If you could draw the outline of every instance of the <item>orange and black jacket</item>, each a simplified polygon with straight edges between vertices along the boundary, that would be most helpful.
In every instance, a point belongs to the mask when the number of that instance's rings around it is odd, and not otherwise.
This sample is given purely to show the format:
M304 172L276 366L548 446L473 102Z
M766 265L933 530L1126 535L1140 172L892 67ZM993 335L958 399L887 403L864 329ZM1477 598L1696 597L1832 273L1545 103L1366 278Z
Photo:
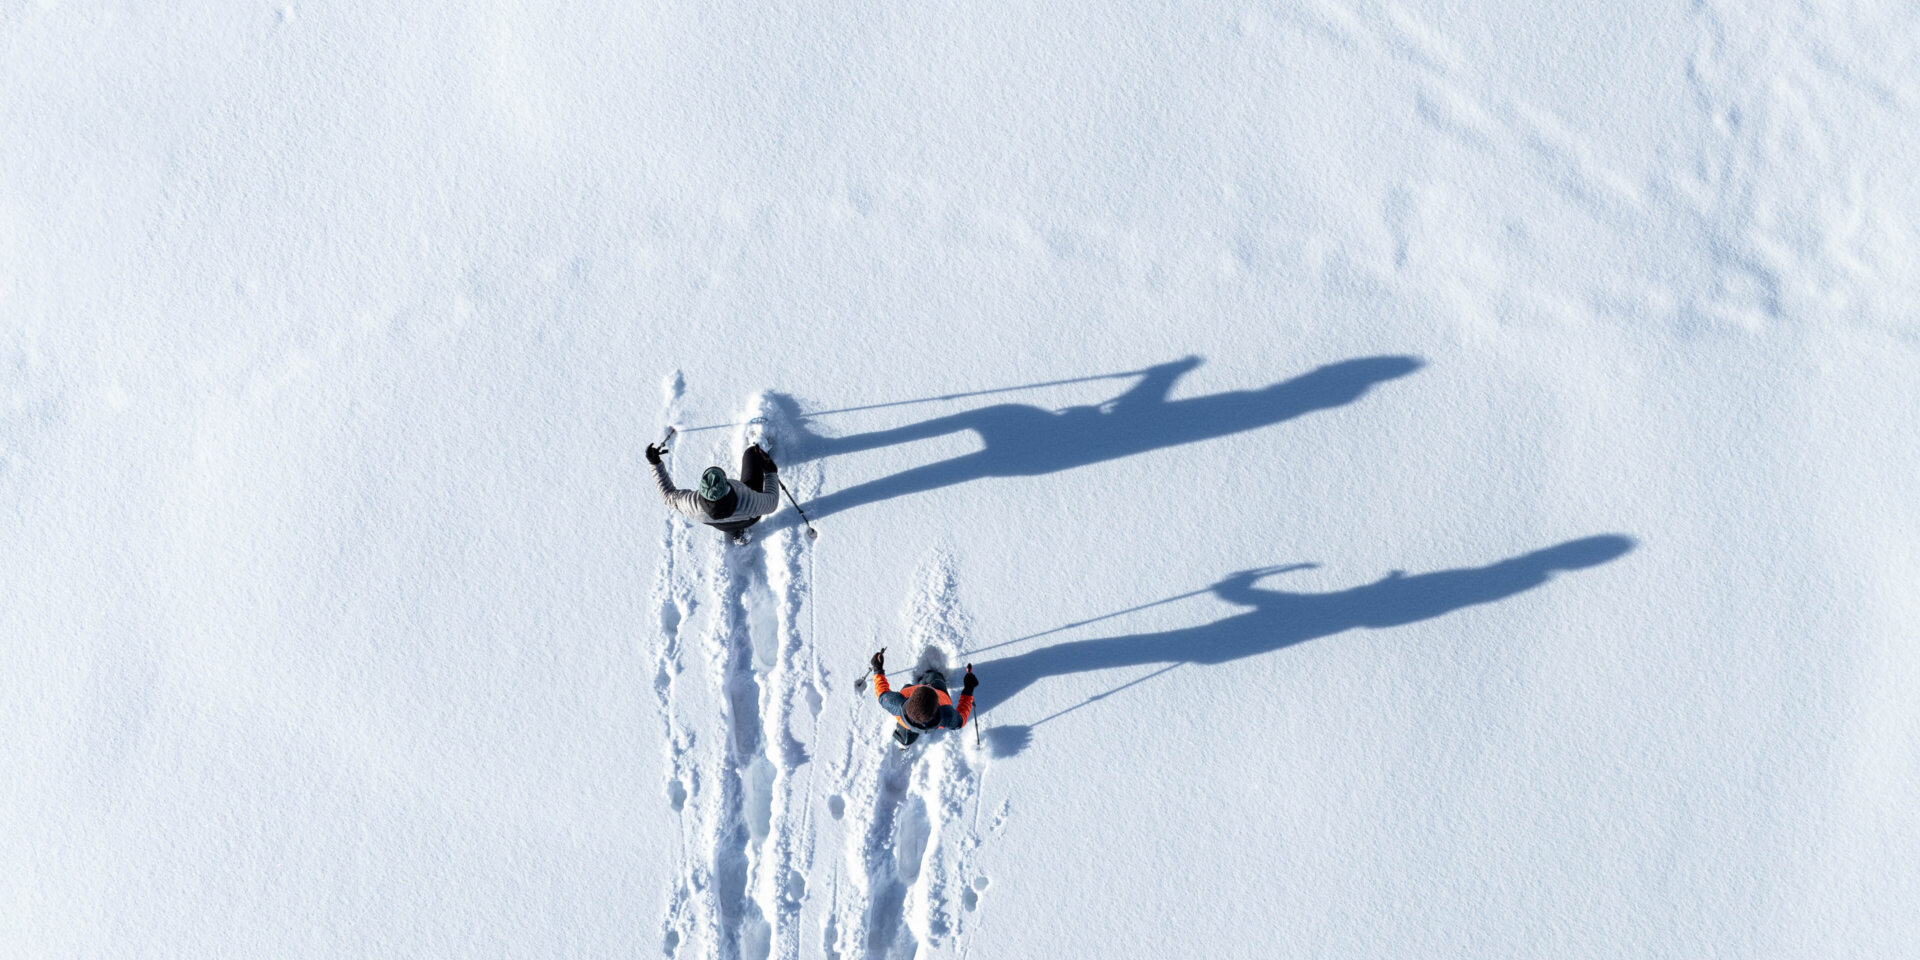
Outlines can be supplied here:
M896 717L896 723L909 730L920 731L939 728L958 729L965 725L973 711L974 697L962 693L956 704L945 690L933 686L940 705L934 724L923 727L913 723L904 717L904 709L907 697L917 690L919 686L908 686L897 692L891 691L885 674L875 674L875 693L881 706Z

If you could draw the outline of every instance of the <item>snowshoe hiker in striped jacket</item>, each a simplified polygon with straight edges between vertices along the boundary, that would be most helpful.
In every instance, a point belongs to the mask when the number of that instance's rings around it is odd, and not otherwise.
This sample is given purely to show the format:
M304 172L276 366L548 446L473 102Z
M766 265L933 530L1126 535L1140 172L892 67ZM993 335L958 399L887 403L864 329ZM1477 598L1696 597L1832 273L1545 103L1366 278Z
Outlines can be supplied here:
M944 674L932 669L915 678L914 683L897 692L891 690L884 669L884 651L873 655L871 661L876 695L880 706L896 717L894 739L903 749L917 740L922 732L937 729L960 729L969 721L974 705L973 692L978 683L969 663L957 703L949 697Z
M729 479L721 466L710 467L703 473L698 488L691 490L677 488L662 463L663 448L653 445L646 447L645 455L663 500L668 506L693 521L706 524L730 535L735 544L748 543L746 531L763 516L775 512L780 505L776 464L757 443L742 452L739 480Z

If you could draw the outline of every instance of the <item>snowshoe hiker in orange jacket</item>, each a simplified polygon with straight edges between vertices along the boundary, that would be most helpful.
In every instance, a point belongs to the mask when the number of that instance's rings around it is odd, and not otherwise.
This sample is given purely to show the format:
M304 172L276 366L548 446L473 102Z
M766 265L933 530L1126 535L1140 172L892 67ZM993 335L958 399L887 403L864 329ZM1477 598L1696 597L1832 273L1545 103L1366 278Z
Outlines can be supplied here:
M960 729L969 721L974 705L973 691L979 684L969 663L957 704L949 695L944 674L936 670L929 670L915 678L914 683L897 692L891 690L884 671L884 651L873 655L871 661L876 695L880 706L896 717L897 728L892 736L902 749L916 741L922 732L938 729Z

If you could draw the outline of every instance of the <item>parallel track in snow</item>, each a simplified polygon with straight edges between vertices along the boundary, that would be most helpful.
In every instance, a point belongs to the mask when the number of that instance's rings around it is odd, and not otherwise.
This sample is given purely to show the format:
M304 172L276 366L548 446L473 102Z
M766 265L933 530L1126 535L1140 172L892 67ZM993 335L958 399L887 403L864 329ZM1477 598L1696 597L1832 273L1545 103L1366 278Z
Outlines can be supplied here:
M716 532L672 517L663 518L658 546L663 555L654 589L659 628L653 656L654 700L666 736L663 776L668 809L680 819L679 848L659 927L662 955L748 960L826 957L844 960L950 955L984 885L971 863L979 846L977 806L982 761L965 736L936 736L906 756L890 748L883 718L864 697L851 702L820 787L810 746L825 751L821 721L828 685L812 638L812 544L792 525L763 521L749 546L734 546ZM966 646L967 617L959 606L952 561L937 553L927 562L906 612L908 639L901 649L943 651L949 659ZM747 439L737 433L729 442L701 439L674 454L682 473L701 463L732 463ZM781 474L798 498L819 490L819 468L804 464ZM844 856L816 878L816 853L822 843L843 845ZM681 386L677 377L669 382L663 418L672 423L681 415ZM756 397L737 421L768 413L768 405ZM822 798L828 817L816 816Z

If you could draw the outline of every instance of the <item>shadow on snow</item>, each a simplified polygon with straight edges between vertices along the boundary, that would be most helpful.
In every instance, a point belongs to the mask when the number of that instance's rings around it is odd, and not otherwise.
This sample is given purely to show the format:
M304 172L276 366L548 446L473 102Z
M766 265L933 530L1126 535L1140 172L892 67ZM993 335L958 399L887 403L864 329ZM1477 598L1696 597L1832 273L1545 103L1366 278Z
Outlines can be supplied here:
M1165 665L1163 669L1055 713L1031 726L996 727L995 755L1016 752L1030 740L1031 727L1150 679L1184 663L1217 664L1274 651L1355 628L1384 629L1432 619L1463 608L1500 601L1548 582L1555 572L1592 567L1618 558L1636 546L1632 537L1603 534L1574 540L1480 567L1442 570L1409 576L1398 570L1371 584L1328 593L1302 593L1255 587L1263 578L1316 565L1306 564L1239 571L1208 587L1214 595L1248 610L1204 625L1156 633L1134 634L1052 644L1023 654L973 663L982 680L982 716L994 711L1040 680L1076 672L1145 665ZM1100 618L1105 619L1169 601L1158 601Z
M1166 399L1177 380L1202 362L1191 356L1129 374L1140 378L1131 388L1106 402L1055 411L1027 404L995 404L900 427L838 437L823 436L805 431L804 420L835 411L806 414L790 397L773 397L800 434L787 449L797 463L972 430L985 445L979 451L916 467L826 494L806 504L807 514L815 520L864 505L986 478L1041 475L1277 424L1309 413L1351 403L1377 384L1412 373L1424 362L1411 356L1374 356L1334 363L1260 389L1225 392L1177 400ZM1105 379L1091 376L1058 383Z

